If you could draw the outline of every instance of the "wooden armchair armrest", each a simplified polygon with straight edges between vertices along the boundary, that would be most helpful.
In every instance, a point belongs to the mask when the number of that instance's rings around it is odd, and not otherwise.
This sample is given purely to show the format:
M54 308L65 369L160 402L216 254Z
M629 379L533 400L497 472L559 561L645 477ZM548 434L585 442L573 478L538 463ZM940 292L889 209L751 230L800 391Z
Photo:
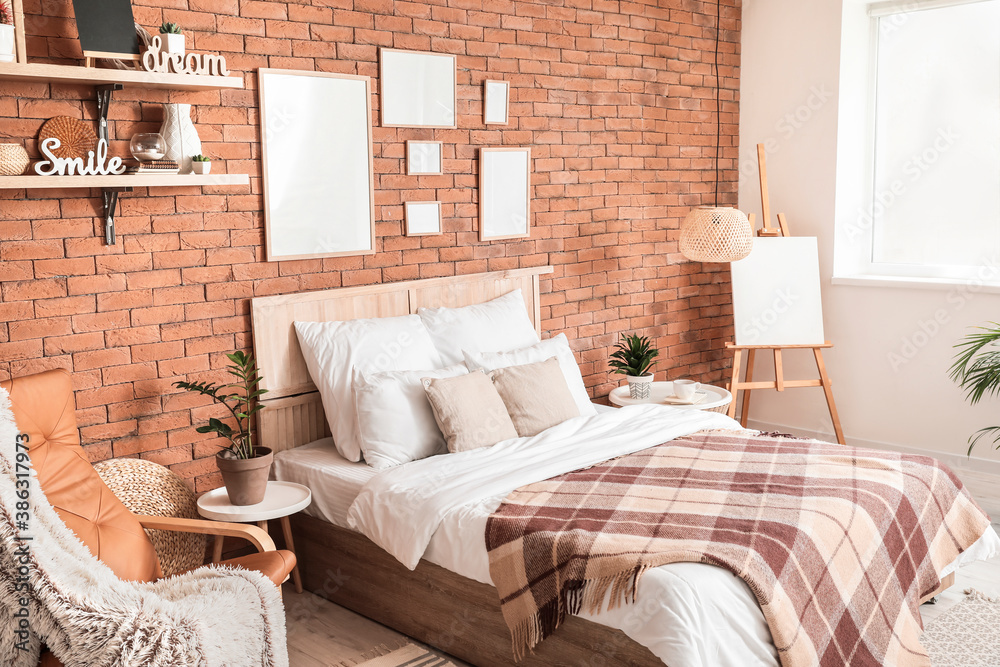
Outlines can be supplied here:
M241 538L250 541L259 552L275 551L276 547L270 536L263 530L257 526L234 523L174 517L161 517L137 515L136 517L144 529L149 529L204 534L218 536Z

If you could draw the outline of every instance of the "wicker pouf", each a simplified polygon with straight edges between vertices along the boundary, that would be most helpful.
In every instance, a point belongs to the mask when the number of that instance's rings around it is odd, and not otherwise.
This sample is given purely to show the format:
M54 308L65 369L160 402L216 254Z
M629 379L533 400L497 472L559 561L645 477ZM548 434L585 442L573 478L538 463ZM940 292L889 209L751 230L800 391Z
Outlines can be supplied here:
M104 482L129 510L138 515L163 516L187 518L199 518L195 494L178 476L159 464L139 459L123 458L99 462L93 466ZM205 535L153 530L146 530L159 558L164 577L198 567L204 563L207 539Z
M15 176L23 174L30 162L28 154L23 146L19 144L0 144L0 175L7 176Z

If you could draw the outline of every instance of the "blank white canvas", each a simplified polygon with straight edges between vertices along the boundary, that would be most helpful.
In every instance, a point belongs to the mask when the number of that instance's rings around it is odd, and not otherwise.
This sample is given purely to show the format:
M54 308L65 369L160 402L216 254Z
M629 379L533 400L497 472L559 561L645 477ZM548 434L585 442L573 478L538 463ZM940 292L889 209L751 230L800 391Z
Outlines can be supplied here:
M265 206L267 211L268 238L267 257L269 261L294 257L346 254L369 254L373 252L372 232L374 215L372 201L369 89L367 79L318 76L311 72L295 73L262 69L260 73L261 120L266 170Z
M778 238L755 238L751 255L731 264L735 324L737 345L811 345L825 342L823 324L817 241L815 237L782 237Z
M508 89L509 84L504 81L486 81L485 86L485 123L494 124L506 124L508 121L508 100L509 96Z
M382 126L403 127L445 127L452 128L456 126L456 60L453 56L394 50L382 48L381 55Z
M482 186L482 219L481 222L483 239L522 236L528 234L529 204L530 152L526 149L510 151L506 150L498 151L481 150Z
M411 140L407 142L408 174L442 174L442 144L438 142L423 142Z
M427 235L441 233L441 215L440 202L406 202L405 208L407 235Z

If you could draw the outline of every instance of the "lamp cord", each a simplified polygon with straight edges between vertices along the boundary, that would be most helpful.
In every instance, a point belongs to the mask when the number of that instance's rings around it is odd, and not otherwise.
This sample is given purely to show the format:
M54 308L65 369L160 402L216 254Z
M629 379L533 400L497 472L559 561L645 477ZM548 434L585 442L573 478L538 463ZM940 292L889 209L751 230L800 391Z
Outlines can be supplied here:
M721 136L722 127L721 118L721 81L719 71L719 60L721 33L721 0L717 0L716 32L714 62L716 85L716 105L717 127L717 136L715 162L715 205L719 208L720 160Z

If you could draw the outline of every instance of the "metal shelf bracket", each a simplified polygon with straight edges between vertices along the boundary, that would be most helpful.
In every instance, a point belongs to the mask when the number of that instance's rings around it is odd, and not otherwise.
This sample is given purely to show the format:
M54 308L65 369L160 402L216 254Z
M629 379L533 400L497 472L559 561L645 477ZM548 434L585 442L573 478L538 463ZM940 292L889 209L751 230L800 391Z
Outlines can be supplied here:
M96 86L97 98L98 122L98 138L109 142L108 123L108 116L112 99L113 92L123 90L123 84L119 83Z
M133 191L133 187L129 186L126 187L102 188L103 213L105 232L105 241L106 245L116 245L115 215L117 214L119 202L119 193Z

